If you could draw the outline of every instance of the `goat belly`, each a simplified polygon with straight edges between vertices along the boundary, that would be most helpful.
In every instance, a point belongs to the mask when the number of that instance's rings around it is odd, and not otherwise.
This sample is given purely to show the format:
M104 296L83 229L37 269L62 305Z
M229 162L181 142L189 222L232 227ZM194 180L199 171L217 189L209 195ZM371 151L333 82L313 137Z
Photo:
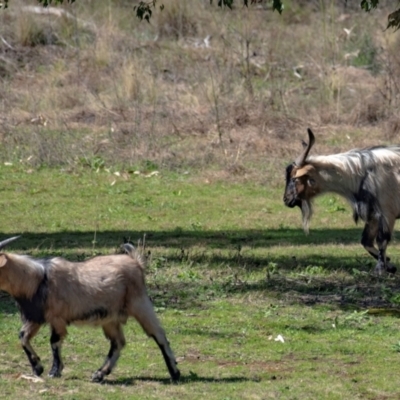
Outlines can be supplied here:
M115 322L126 323L128 317L126 312L121 312L117 314L113 312L104 307L98 307L87 311L81 314L76 315L73 319L68 322L69 324L82 325L103 325L108 322Z

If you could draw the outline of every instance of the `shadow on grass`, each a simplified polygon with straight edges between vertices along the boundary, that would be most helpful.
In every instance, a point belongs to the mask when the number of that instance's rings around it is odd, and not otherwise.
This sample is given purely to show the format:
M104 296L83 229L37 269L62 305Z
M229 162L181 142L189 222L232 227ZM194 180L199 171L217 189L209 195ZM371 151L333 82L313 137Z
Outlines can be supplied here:
M102 382L102 384L107 385L128 385L126 386L134 385L136 381L150 382L154 382L167 385L167 384L178 385L192 383L218 383L225 384L245 382L252 381L257 381L259 380L244 377L240 377L234 376L230 377L220 378L203 377L198 375L194 373L189 374L181 377L178 383L173 383L170 378L141 377L133 378L121 378L113 380L108 379Z
M306 255L295 245L350 244L358 242L361 229L315 229L310 236L305 236L301 229L282 229L275 230L247 230L222 232L216 231L185 231L179 230L159 232L146 232L149 249L153 247L164 247L169 251L158 258L154 255L148 271L156 271L173 265L178 266L177 279L168 282L161 272L155 282L149 279L149 291L156 307L160 309L166 307L181 310L207 307L208 301L225 296L240 296L255 292L307 305L326 304L342 307L354 307L385 306L390 305L393 299L400 299L400 280L399 276L378 278L370 275L375 261L366 255L360 259L354 256L345 256L337 254L320 254L317 248ZM93 232L68 231L52 233L23 233L21 239L9 245L11 251L22 253L34 249L47 255L64 255L68 249L72 252L70 259L84 258L92 254L78 254L83 249L92 247ZM106 231L97 233L95 248L109 248L111 252L119 246L124 235L134 240L143 237L143 232ZM287 247L286 253L260 255L250 251L241 251L242 246L248 246L252 249L274 246ZM15 309L10 303L0 301L0 312L6 313ZM0 234L1 239L11 236L10 234ZM259 275L250 276L254 272ZM75 258L74 248L77 254Z
M254 295L258 298L265 297L265 301L282 300L289 304L302 304L306 306L314 306L325 305L332 308L353 309L363 309L381 307L398 307L400 295L400 278L378 278L366 276L360 278L343 280L330 276L321 276L305 277L300 274L296 276L288 276L280 273L269 278L260 279L256 281L247 281L243 279L228 278L224 281L216 282L209 284L202 282L169 283L155 288L151 285L150 290L154 305L162 310L166 307L177 310L207 309L209 302L215 299L226 298L241 298ZM211 330L201 334L212 336L218 336Z
M207 270L225 268L228 262L230 268L241 270L258 270L272 263L276 264L280 270L291 270L301 264L305 266L320 266L329 270L364 267L365 262L372 265L372 258L365 256L362 261L352 257L341 257L337 255L328 256L319 253L318 248L312 254L307 250L307 255L303 255L303 250L295 247L303 245L311 247L321 245L351 244L358 243L360 231L353 229L320 229L307 236L299 229L281 229L277 230L206 231L182 231L146 232L146 242L148 250L163 248L167 249L167 254L163 253L157 260L158 253L153 251L152 258L158 270L172 263L189 263L206 264ZM72 261L78 261L91 257L96 249L102 249L107 248L106 253L120 252L124 236L130 238L134 243L139 239L143 238L144 232L108 231L96 233L96 242L93 244L93 232L66 231L53 233L21 233L21 238L7 246L7 251L21 253L30 253L34 250L35 255L39 257L65 256ZM285 255L275 255L273 250L268 254L256 254L250 250L267 249L273 246L278 246L282 248L288 247ZM0 239L10 237L11 234L0 233ZM84 248L88 253L83 253ZM241 250L246 247L246 251Z
M343 279L332 274L325 276L308 276L300 271L298 274L278 273L255 280L251 278L247 279L245 273L237 276L233 275L227 275L217 280L210 281L202 278L192 281L180 281L148 282L149 293L157 313L161 313L166 309L173 310L177 312L197 310L207 310L213 301L223 298L242 298L250 295L259 298L265 297L266 302L273 300L283 300L289 304L301 304L305 306L325 306L350 310L374 308L387 308L398 307L400 296L400 277L376 277L366 273L354 278ZM18 309L14 300L6 293L0 291L0 315L17 313ZM194 328L187 333L198 335L204 335L217 338L221 336L227 337L230 335L211 328L205 331Z
M333 244L337 243L346 244L360 243L362 227L349 229L319 229L311 230L309 235L305 235L304 230L284 228L280 229L217 231L193 230L184 231L178 228L170 231L105 231L97 232L95 237L94 232L69 231L48 233L16 232L12 234L0 233L1 240L17 234L22 234L21 239L12 244L10 248L21 250L36 248L55 249L53 250L92 247L94 239L96 240L95 247L117 247L122 241L123 237L129 237L135 242L146 234L146 240L150 246L184 249L199 245L211 248L230 249L240 246L249 246L254 248L275 246L312 245Z

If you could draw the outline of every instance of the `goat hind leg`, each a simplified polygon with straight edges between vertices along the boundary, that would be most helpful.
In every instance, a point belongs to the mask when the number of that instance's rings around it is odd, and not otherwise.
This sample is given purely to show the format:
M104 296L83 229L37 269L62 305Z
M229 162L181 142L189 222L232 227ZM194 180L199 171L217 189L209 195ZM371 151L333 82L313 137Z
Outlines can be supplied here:
M125 345L125 339L122 328L121 324L117 322L109 323L103 326L103 331L106 337L110 342L110 349L106 359L102 367L97 370L92 376L92 382L101 382L104 378L104 376L109 375L114 367L120 355L121 350Z
M148 336L154 339L160 349L169 372L172 380L177 383L180 377L180 372L176 365L177 363L174 355L170 347L170 345L154 311L153 306L149 298L147 296L130 305L130 314L134 316Z
M378 222L374 220L365 224L364 230L363 230L361 239L361 243L367 252L373 257L377 260L378 260L379 253L377 249L375 248L374 243L378 233Z
M380 259L380 253L374 245L375 239L377 238L379 227L378 220L371 220L365 224L361 239L361 243L367 252L378 261L376 265L374 270L377 275L381 275L385 268L385 266Z
M26 322L21 329L19 335L20 341L23 349L26 354L29 361L32 367L34 375L39 376L43 373L43 369L44 370L39 357L30 344L30 340L36 335L39 330L41 325L37 323L30 322Z
M391 260L386 255L386 250L389 242L390 242L392 234L394 228L394 224L395 220L391 222L387 223L385 218L382 215L379 219L379 224L378 231L376 239L379 251L378 256L378 262L376 268L377 272L381 272L383 268L388 272L394 274L397 270L395 266L387 261Z

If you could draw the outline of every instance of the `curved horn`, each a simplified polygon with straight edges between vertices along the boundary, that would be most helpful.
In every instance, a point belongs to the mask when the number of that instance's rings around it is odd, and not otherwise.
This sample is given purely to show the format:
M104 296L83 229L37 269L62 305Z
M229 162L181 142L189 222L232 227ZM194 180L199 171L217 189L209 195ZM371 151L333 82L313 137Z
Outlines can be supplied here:
M0 249L4 248L5 246L19 238L21 236L16 236L9 238L0 242Z
M308 130L309 142L307 146L304 150L302 154L296 159L295 164L300 167L301 166L303 166L309 153L312 147L315 142L315 137L313 133L309 127Z

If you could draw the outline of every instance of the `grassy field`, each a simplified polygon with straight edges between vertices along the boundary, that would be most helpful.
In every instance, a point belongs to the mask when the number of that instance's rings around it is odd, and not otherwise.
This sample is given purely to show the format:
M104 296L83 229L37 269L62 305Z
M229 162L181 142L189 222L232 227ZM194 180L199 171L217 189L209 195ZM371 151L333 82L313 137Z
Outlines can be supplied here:
M284 167L297 156L309 125L317 135L313 154L337 153L356 147L397 143L400 130L400 34L385 29L390 2L380 1L382 7L367 15L351 2L285 0L284 14L273 13L265 0L245 9L224 10L203 0L168 0L163 12L155 12L150 24L140 23L134 15L133 2L102 0L69 3L45 13L25 6L38 5L36 0L13 0L0 14L0 238L23 234L8 250L39 257L63 256L74 261L119 251L123 236L146 241L149 261L146 272L149 291L177 357L182 374L181 384L172 385L158 348L132 320L126 326L127 345L113 373L102 385L90 383L91 374L100 366L109 348L100 330L71 327L63 350L65 369L62 379L34 379L18 339L20 321L14 302L3 292L0 296L0 398L128 399L399 399L400 391L395 373L400 357L400 275L376 277L371 272L375 264L359 244L362 228L353 224L349 207L336 196L318 198L309 236L302 231L300 211L283 207ZM47 372L51 365L48 329L43 329L33 341ZM387 250L394 263L400 266L400 248L395 238Z
M4 398L64 398L68 399L121 398L300 399L396 399L400 394L394 372L399 361L400 341L397 305L400 301L399 277L376 277L370 274L374 264L358 243L361 230L353 225L348 207L335 197L325 196L319 200L309 237L302 232L300 213L283 207L281 188L272 189L258 184L225 182L206 183L202 177L190 174L159 173L150 176L103 169L97 172L87 167L73 173L45 168L33 171L21 165L0 166L2 223L1 238L22 233L22 238L10 246L10 251L38 256L60 255L76 260L117 251L124 235L136 241L146 235L149 263L146 273L150 294L178 359L183 378L178 385L171 384L160 353L154 343L146 337L133 320L126 325L127 345L116 368L103 385L89 383L91 373L98 368L106 354L108 345L100 329L71 327L63 351L66 366L62 378L33 380L28 363L18 342L19 318L14 302L4 295L1 299L0 344L2 359L0 370L0 391ZM44 328L33 342L48 371L51 362L48 328ZM394 242L389 251L396 264L400 259L400 249Z

